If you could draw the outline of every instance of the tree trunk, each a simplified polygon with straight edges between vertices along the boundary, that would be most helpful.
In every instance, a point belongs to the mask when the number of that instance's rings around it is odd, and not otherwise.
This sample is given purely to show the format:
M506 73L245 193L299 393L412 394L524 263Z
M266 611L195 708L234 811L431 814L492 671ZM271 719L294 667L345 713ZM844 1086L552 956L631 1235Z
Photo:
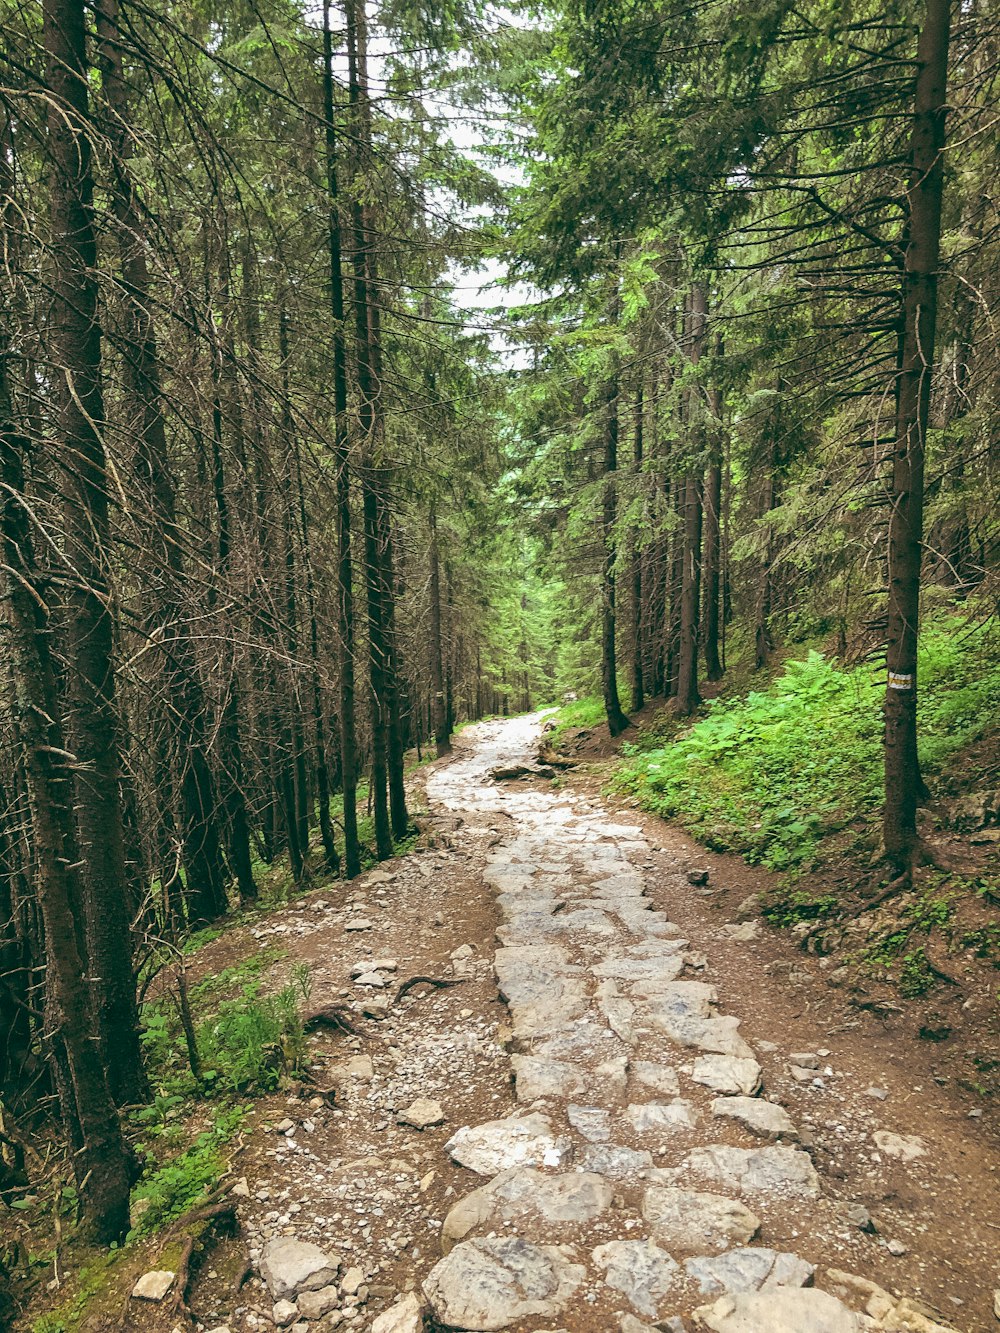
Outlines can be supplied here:
M380 571L382 578L386 659L388 742L387 757L391 831L395 839L405 838L410 830L405 791L405 734L403 720L403 699L395 609L397 597L397 580L393 550L392 518L388 500L388 485L384 470L380 469L377 489ZM380 337L376 319L375 330L376 347ZM373 282L368 289L373 293L378 290Z
M631 563L632 657L632 709L636 712L641 711L645 703L643 615L644 611L643 588L643 538L640 532L634 535ZM643 459L643 438L644 416L643 371L640 364L634 410L633 459L638 486L642 487Z
M918 62L911 139L911 173L909 193L909 236L902 287L902 349L897 399L888 550L889 585L885 719L885 803L883 833L886 856L899 874L909 872L917 839L916 814L922 786L917 751L917 651L923 532L924 458L929 415L937 312L937 278L940 250L948 54L952 0L927 0L917 54Z
M7 378L7 346L0 346L0 538L3 548L12 670L15 682L18 728L24 751L35 860L35 883L44 932L46 967L46 1027L56 1067L64 1120L74 1142L72 1164L78 1186L85 1231L102 1243L120 1242L129 1228L129 1192L136 1175L135 1163L125 1143L104 1064L100 1028L81 944L85 936L79 863L71 810L76 774L59 722L59 707L50 644L49 612L33 564L30 520L25 506L23 456L28 443L16 433ZM83 72L83 9L50 0L44 11L51 91L61 110L78 109L80 89L67 89L65 79L80 80Z
M388 652L377 463L382 422L379 400L381 394L373 322L374 293L371 289L372 236L368 211L361 196L364 188L360 166L368 167L366 39L364 0L347 0L347 20L350 95L357 156L352 204L357 377L359 394L359 421L363 443L360 467L364 524L365 569L369 638L369 679L372 740L371 795L375 826L376 852L380 861L392 855L393 848L388 799L389 706L387 672Z
M709 400L713 420L710 425L710 444L705 493L704 516L704 605L703 610L705 677L710 681L718 681L723 674L719 651L720 623L722 465L722 394L718 388L712 388Z
M328 227L335 431L334 454L336 467L338 575L338 600L341 786L343 797L344 860L346 877L352 878L360 872L360 847L357 824L357 756L355 702L355 652L350 481L350 443L348 417L348 391L341 232L332 65L333 55L329 0L324 0L324 56L323 77L327 187L329 199Z
M430 572L429 589L430 596L431 666L433 725L437 755L440 759L451 751L451 743L447 722L442 639L441 589L439 553L435 510L432 505L430 513L430 532L429 555Z
M49 96L47 138L51 172L50 343L60 445L66 568L64 599L67 643L67 741L76 765L76 814L87 920L87 975L93 979L103 1047L109 1058L112 1092L117 1102L138 1102L147 1091L138 1032L120 782L111 603L108 581L110 555L107 469L102 434L104 420L91 161L91 131L83 8L67 0L48 0L44 12Z
M292 844L291 825L294 825L294 841L298 851L298 883L301 878L309 853L308 781L302 705L299 681L299 620L294 522L293 473L295 462L294 424L291 406L287 310L282 302L279 314L279 354L281 362L281 431L283 443L280 478L281 530L283 544L285 633L287 659L289 731L293 800L286 813L290 828L289 840Z
M617 555L615 533L617 506L616 481L619 428L619 399L620 387L616 353L612 351L612 367L607 380L604 407L604 447L601 524L603 555L601 577L601 674L603 698L610 735L617 738L630 724L621 707L618 690L616 651L616 569ZM608 317L612 328L617 324L619 309L617 284Z
M683 498L684 508L677 685L674 707L679 716L689 716L701 702L698 687L698 658L702 520L703 426L704 413L700 387L695 383L686 395L686 452ZM693 367L701 361L706 329L707 302L705 288L696 283L691 292L688 327L689 360Z
M158 603L151 611L152 633L161 638L171 730L175 736L182 777L185 858L196 881L207 880L215 884L215 893L224 898L221 848L215 787L210 766L204 699L183 606L185 575L182 553L184 539L177 527L175 486L170 471L164 421L159 352L154 321L150 310L149 279L144 242L145 231L128 165L130 113L122 69L117 0L100 0L97 17L103 96L108 112L107 135L112 147L111 204L117 226L122 273L123 300L130 342L126 349L127 387L135 403L138 478L149 506L156 577L150 584L159 592Z
M754 628L755 652L755 670L762 670L767 664L774 646L770 620L773 607L772 571L775 547L773 526L768 521L766 525L764 554L761 562ZM782 430L782 403L783 381L779 376L776 387L775 408L770 425L771 437L765 472L762 514L765 520L780 502L779 474L782 464L781 434Z

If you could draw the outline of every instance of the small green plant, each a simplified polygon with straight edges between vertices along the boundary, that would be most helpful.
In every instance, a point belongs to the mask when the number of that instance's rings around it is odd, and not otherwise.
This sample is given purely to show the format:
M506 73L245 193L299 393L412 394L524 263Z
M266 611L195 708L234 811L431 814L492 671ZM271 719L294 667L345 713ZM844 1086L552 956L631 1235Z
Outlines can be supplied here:
M212 1113L210 1127L198 1135L190 1146L178 1156L159 1165L153 1165L133 1193L133 1214L137 1218L129 1239L157 1231L171 1221L189 1211L211 1192L225 1168L222 1150L227 1141L233 1137L242 1123L248 1108L238 1105L218 1108Z
M300 1003L305 994L302 979L292 982L274 995L261 995L261 982L248 982L237 999L221 1001L215 1017L199 1026L198 1043L203 1062L203 1077L206 1082L216 1082L230 1091L256 1090L267 1091L276 1086L283 1073L296 1071L305 1055L305 1039L299 1011Z
M814 897L807 890L793 888L771 896L761 909L761 913L772 925L787 928L804 921L818 921L831 916L837 911L840 902L835 895L827 894Z
M905 998L915 999L927 993L934 984L935 979L923 948L919 948L903 957L898 985L901 995Z
M593 730L607 720L603 701L600 696L588 696L562 705L547 719L556 725L547 734L546 738L556 750L571 732L581 730ZM628 698L623 693L622 706L626 713L631 705Z

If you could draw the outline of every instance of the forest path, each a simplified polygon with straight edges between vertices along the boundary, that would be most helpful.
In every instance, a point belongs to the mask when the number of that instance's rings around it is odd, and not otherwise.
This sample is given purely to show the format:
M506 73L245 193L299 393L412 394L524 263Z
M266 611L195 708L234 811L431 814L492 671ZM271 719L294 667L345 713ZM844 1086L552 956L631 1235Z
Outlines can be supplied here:
M538 715L479 727L475 747L427 780L431 799L457 815L502 817L505 829L484 870L500 915L493 969L508 1008L517 1109L513 1117L461 1128L447 1150L484 1179L449 1211L442 1230L446 1256L422 1284L435 1318L449 1329L528 1328L552 1320L572 1330L596 1326L637 1333L647 1319L732 1333L755 1329L848 1330L866 1327L933 1327L915 1307L830 1269L820 1289L816 1264L798 1256L827 1249L824 1240L868 1224L866 1210L837 1203L826 1194L799 1129L765 1082L762 1067L712 983L711 954L695 946L646 896L653 849L640 826L618 822L596 801L535 785L491 782L490 772L531 762L541 727ZM822 1091L833 1072L824 1049L788 1054L794 1078ZM872 1147L878 1154L915 1163L928 1152L923 1140L874 1129ZM688 875L677 865L670 888L690 899ZM729 935L751 939L758 926L732 924ZM760 1044L765 1054L778 1054L782 1032Z
M580 774L558 787L537 777L495 782L492 770L532 763L544 719L540 715L479 724L457 736L455 756L422 771L431 808L429 847L371 870L342 892L328 885L199 953L206 969L271 945L284 951L274 984L304 961L313 973L313 1005L343 1004L358 1030L353 1036L320 1027L311 1043L312 1083L268 1103L239 1160L242 1237L197 1284L192 1301L204 1325L244 1333L285 1321L300 1333L338 1328L370 1333L505 1329L515 1333L635 1333L654 1328L722 1333L859 1333L868 1329L981 1333L994 1325L996 1175L973 1124L893 1044L860 1018L838 1023L822 1010L826 986L789 942L754 920L721 919L716 879L745 884L743 863L708 856L655 818L616 815ZM258 1274L234 1301L226 1273L246 1261L246 1240ZM693 867L714 865L708 888L688 882ZM406 983L423 976L452 984Z

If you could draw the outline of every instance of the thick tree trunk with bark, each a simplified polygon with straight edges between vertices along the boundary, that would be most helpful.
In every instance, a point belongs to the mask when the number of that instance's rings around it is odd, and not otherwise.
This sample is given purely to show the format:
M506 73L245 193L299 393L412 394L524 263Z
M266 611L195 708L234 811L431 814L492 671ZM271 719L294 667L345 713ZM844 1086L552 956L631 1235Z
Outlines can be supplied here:
M710 390L709 403L712 417L704 502L704 561L703 626L706 680L717 681L722 678L723 671L719 650L720 628L721 556L722 454L722 393L717 387Z
M212 881L223 899L223 873L216 793L210 765L205 703L183 603L185 583L182 533L178 530L176 490L169 463L162 397L160 359L151 307L144 224L128 164L130 153L130 118L127 91L123 78L118 0L99 0L97 19L102 88L107 117L106 131L112 150L111 204L117 228L122 274L122 297L129 339L125 352L128 391L134 403L138 481L148 507L156 577L152 582L154 607L150 611L151 634L162 641L170 727L176 738L184 814L184 856L196 880ZM251 874L240 888L255 893Z
M686 458L683 488L683 526L677 685L674 708L682 716L689 716L701 702L698 687L698 659L702 521L703 449L703 424L704 414L700 388L694 384L686 395ZM691 292L688 325L689 360L692 366L700 364L706 332L707 300L704 287L696 283Z
M603 410L604 450L601 513L601 532L603 553L601 576L601 670L602 692L609 730L612 737L620 735L630 724L620 704L617 674L616 572L617 556L615 529L617 513L617 482L620 384L616 353L612 351L612 367L607 380ZM619 312L618 279L616 274L610 317L612 325L616 324Z
M365 186L360 165L368 166L366 36L365 0L349 0L346 8L349 72L349 90L356 155L352 197L354 292L359 425L362 437L360 468L364 530L364 554L369 640L369 684L372 739L371 794L378 857L383 860L392 855L393 845L388 798L389 708L387 620L381 531L378 459L382 423L379 399L381 393L373 321L375 294L371 289L372 237L369 213L362 196Z
M323 82L327 186L329 201L327 236L330 274L329 282L335 423L334 458L336 468L337 588L339 654L341 787L343 795L344 861L347 878L352 878L360 872L360 848L357 824L357 752L355 706L355 651L350 478L350 443L348 417L348 389L342 249L332 64L333 53L329 2L324 0L324 53Z
M888 554L889 589L885 721L885 803L883 833L886 856L898 872L909 871L917 839L916 815L922 787L917 750L917 649L923 539L924 461L929 416L937 313L937 282L940 254L948 54L951 22L951 0L927 0L917 53L918 66L911 137L911 172L909 194L909 234L902 288L902 341L896 412Z
M36 892L44 929L45 953L46 1028L56 1070L63 1116L74 1145L72 1164L79 1191L85 1231L102 1243L120 1241L128 1230L130 1189L136 1175L135 1163L124 1141L107 1073L93 986L88 984L84 948L86 933L78 847L72 820L76 765L63 736L50 644L49 610L34 569L32 534L25 498L23 456L28 443L16 433L7 375L6 340L0 347L0 535L5 576L12 673L14 677L19 736L23 746L33 835ZM46 7L46 38L51 60L78 72L82 70L83 35L82 12L54 2Z
M634 537L631 560L632 664L632 709L636 712L641 711L645 702L644 655L645 649L643 618L644 614L643 581L643 541L640 533ZM640 365L634 405L633 446L633 462L638 486L642 486L645 411L643 373Z
M51 294L49 347L58 413L66 563L63 598L68 654L66 681L68 742L76 767L76 815L85 893L88 973L98 994L102 1045L110 1061L112 1092L119 1102L139 1101L146 1089L138 1032L122 810L109 577L110 545L107 471L102 433L104 420L91 161L91 132L83 8L66 0L49 0L45 7L46 74L49 93L47 141L51 174Z
M774 645L771 623L773 604L772 571L775 557L774 528L767 521L764 538L764 551L759 568L754 630L755 654L755 670L761 670L768 664ZM780 474L782 466L782 405L783 381L779 376L776 387L775 407L769 427L771 435L765 470L761 511L765 520L777 508L781 498Z
M430 527L429 558L430 638L432 705L433 726L437 757L441 758L451 751L445 696L445 677L443 655L440 562L437 531L436 513L432 505L429 522Z

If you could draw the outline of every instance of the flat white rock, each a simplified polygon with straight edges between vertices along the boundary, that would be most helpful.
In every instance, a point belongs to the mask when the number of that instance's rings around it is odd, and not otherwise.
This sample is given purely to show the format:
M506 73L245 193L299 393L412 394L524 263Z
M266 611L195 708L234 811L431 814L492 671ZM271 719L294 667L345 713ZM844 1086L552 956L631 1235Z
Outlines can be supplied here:
M629 1105L623 1116L637 1134L660 1134L695 1128L698 1122L697 1112L691 1102L678 1097L669 1103L655 1102Z
M676 1168L658 1172L658 1176L686 1180L693 1176L712 1181L727 1189L737 1189L744 1193L775 1192L793 1196L816 1197L820 1192L819 1177L808 1154L798 1148L771 1146L749 1149L717 1145L692 1149Z
M917 1136L897 1134L893 1132L884 1130L878 1130L873 1133L873 1138L880 1151L892 1158L908 1163L926 1154L926 1143Z
M721 1054L707 1054L695 1058L691 1077L694 1081L718 1093L728 1095L754 1096L760 1090L762 1073L760 1065L755 1059Z
M526 1219L540 1219L549 1224L570 1224L575 1227L589 1223L609 1209L615 1195L607 1179L594 1173L576 1171L557 1175L542 1173L533 1168L517 1167L502 1173L455 1204L445 1219L442 1234L442 1245L450 1245L462 1240L478 1227L490 1230L521 1223Z
M699 1283L700 1291L705 1294L725 1293L730 1294L771 1289L775 1287L803 1287L811 1284L816 1267L793 1254L762 1247L736 1248L715 1256L701 1256L685 1260L684 1267L690 1277Z
M673 1067L653 1062L637 1060L631 1063L629 1071L633 1077L645 1086L665 1096L677 1097L680 1090L677 1072Z
M609 1287L622 1293L641 1314L655 1319L661 1302L679 1271L676 1263L668 1253L649 1240L619 1240L597 1247L592 1253L593 1260L599 1267L605 1269L604 1280Z
M586 1278L586 1268L571 1262L562 1247L535 1245L520 1239L487 1238L460 1243L430 1271L422 1286L434 1318L445 1327L466 1330L470 1333L488 1333L533 1317L548 1321L557 1317Z
M701 1307L694 1312L697 1327L716 1333L773 1333L834 1333L859 1333L867 1325L844 1304L823 1290L777 1288L773 1291L720 1297L713 1305Z
M511 1167L521 1165L558 1167L568 1160L572 1149L568 1139L556 1137L550 1120L538 1112L521 1117L513 1116L459 1129L445 1145L446 1150L455 1161L483 1176L494 1176Z
M653 1237L672 1251L678 1250L686 1253L723 1250L749 1241L759 1232L760 1220L742 1202L717 1195L673 1186L652 1186L646 1190L642 1200L642 1216L650 1223Z
M515 1075L517 1100L523 1102L531 1102L541 1098L566 1098L580 1095L586 1091L586 1082L582 1070L565 1061L533 1055L513 1055L511 1062Z
M747 1096L728 1096L715 1099L712 1104L713 1116L734 1119L759 1138L797 1140L799 1136L798 1130L788 1113L779 1105L759 1098Z

